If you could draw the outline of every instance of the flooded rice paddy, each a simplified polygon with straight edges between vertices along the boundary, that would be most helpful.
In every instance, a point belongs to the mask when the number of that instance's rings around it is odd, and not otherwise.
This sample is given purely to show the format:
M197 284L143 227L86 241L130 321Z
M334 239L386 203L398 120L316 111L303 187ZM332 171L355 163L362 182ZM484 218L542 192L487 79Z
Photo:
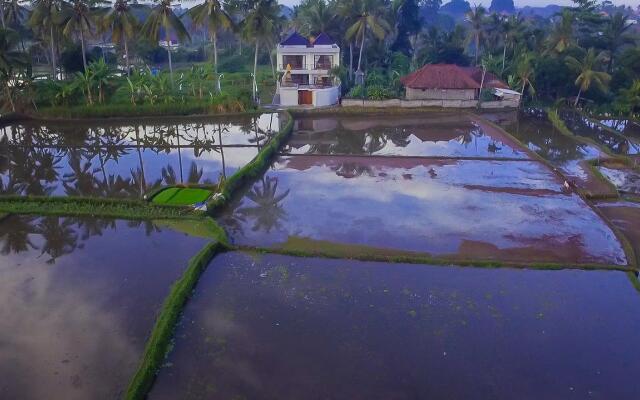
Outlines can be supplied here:
M615 154L626 155L636 155L640 154L640 142L638 138L628 137L608 131L594 122L589 120L579 113L572 110L561 110L559 114L561 118L566 125L574 134L592 139L597 143L606 147Z
M216 258L205 272L177 330L176 343L150 395L150 399L262 398L267 399L410 399L423 398L526 399L635 399L640 391L640 384L632 372L640 370L640 351L635 345L640 327L640 297L623 272L509 270L375 263L239 253L226 253Z
M149 222L133 222L84 218L10 216L0 222L0 398L7 399L113 399L121 397L137 367L157 313L173 282L181 275L191 257L202 247L207 240L189 237Z
M265 114L260 116L229 119L175 120L143 121L134 125L129 122L114 123L110 125L90 124L53 124L41 126L27 123L0 128L0 194L74 196L139 198L147 192L162 185L181 183L217 183L220 178L229 176L256 156L261 147L279 127L277 114Z
M411 399L420 398L537 399L638 399L640 352L635 345L640 329L640 283L635 272L569 269L563 267L625 268L629 263L615 225L640 255L640 204L628 200L585 202L565 180L596 186L586 162L601 155L601 149L559 134L536 113L513 117L497 113L490 118L515 136L516 140L482 117L464 113L426 115L299 118L294 133L267 171L247 186L217 218L234 244L246 247L217 255L206 269L182 315L172 346L148 398L153 399ZM187 220L132 222L83 218L0 216L0 398L120 399L136 369L160 306L174 281L180 277L190 259L211 238L212 227ZM176 182L213 182L245 165L282 125L274 113L252 118L171 121L69 126L13 125L0 131L0 177L3 193L135 197L158 185ZM434 265L354 261L350 257L432 257ZM255 253L250 247L340 257L333 259ZM485 261L513 263L519 266L562 268L558 270L487 268ZM465 259L469 268L447 265ZM546 159L557 171L540 161L534 152Z
M321 252L363 252L385 254L405 252L455 259L575 263L626 264L623 250L611 229L581 198L566 187L564 179L538 161L528 160L527 150L513 147L508 150L509 156L518 155L518 159L485 156L474 159L457 156L466 148L476 148L472 139L464 145L458 135L430 137L427 133L421 139L409 134L409 142L425 143L408 152L409 147L388 147L389 155L382 155L342 151L353 155L335 155L335 148L316 147L302 155L282 155L265 174L221 219L236 244L297 250L313 250ZM326 135L326 120L302 119L292 139L302 148L311 149L310 145ZM485 127L480 137L485 143L499 143L502 148L518 144L485 121L464 114L462 127ZM372 143L370 128L377 119L334 118L339 126L349 125L361 127L359 143ZM430 118L410 121L412 127L424 126L423 132L429 132ZM434 157L430 146L438 142L442 157ZM332 132L335 137L352 137L348 131ZM314 126L323 127L318 133L308 129ZM440 124L443 117L437 116L435 124ZM455 127L449 115L450 128ZM381 143L391 141L389 135Z

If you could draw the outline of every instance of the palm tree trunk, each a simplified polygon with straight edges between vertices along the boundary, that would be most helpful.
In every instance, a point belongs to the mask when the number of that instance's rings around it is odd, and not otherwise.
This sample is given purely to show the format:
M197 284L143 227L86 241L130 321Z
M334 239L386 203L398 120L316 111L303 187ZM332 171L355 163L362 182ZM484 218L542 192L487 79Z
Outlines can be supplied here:
M56 61L55 49L54 36L53 24L50 24L50 31L51 51L51 60L52 66L53 80L57 80L57 76L56 71L57 70Z
M142 154L140 149L141 143L139 137L139 128L136 124L135 130L136 138L136 147L138 155L140 165L141 175L141 181L140 185L141 185L140 191L141 195L145 195L146 185L146 181L143 161Z
M353 79L353 41L350 41L349 46L349 80L352 81Z
M475 39L475 65L476 67L478 63L479 49L479 36L480 35L476 34Z
M0 2L0 18L1 24L3 29L6 29L5 21L4 8L2 2Z
M269 58L272 72L272 76L274 80L275 82L276 80L276 75L275 66L273 62L273 58L271 53L269 50Z
M361 71L361 64L364 46L365 46L366 32L366 23L363 28L363 32L362 37L360 50L359 55L358 66L357 71Z
M503 55L502 64L502 68L501 72L503 73L505 68L506 50L507 46L507 38L505 34L505 38L503 48Z
M11 90L7 81L6 86L7 98L8 98L12 111L14 112L16 111L14 102L13 101L11 93Z
M253 85L252 90L254 98L254 100L257 100L257 75L256 77L257 71L257 64L259 45L259 38L256 38L255 50L254 57L253 80Z
M217 80L218 68L218 62L217 41L217 32L214 31L212 35L213 51L214 72L216 74L216 78Z
M127 76L131 77L130 76L130 64L128 48L127 40L126 35L123 35L124 46L126 62Z
M574 103L574 108L577 107L579 102L582 90L582 87L580 87L578 94Z
M84 29L80 28L80 34L81 48L83 63L84 71L86 74L87 70L87 63L85 51L85 46L83 30Z
M170 73L170 79L172 87L173 89L174 85L173 72L172 63L171 48L170 50L171 44L170 39L169 30L168 26L165 26L165 38L167 45L168 58Z

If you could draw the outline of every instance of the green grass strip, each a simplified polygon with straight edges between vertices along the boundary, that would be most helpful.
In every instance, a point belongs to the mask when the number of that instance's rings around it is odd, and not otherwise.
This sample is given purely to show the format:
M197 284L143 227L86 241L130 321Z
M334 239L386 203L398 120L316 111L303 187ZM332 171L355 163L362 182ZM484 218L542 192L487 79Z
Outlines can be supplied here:
M262 175L267 169L276 155L278 151L284 144L288 138L293 128L294 119L290 113L286 110L287 121L286 125L265 145L255 158L227 179L221 186L218 194L207 203L207 207L210 212L215 212L224 206L232 198L236 191L244 185Z
M403 255L399 254L376 254L358 253L348 256L341 251L334 252L326 250L307 250L276 248L256 247L246 247L242 246L237 249L244 251L253 251L258 253L287 255L291 256L336 259L343 259L378 262L451 266L483 268L515 268L539 270L563 270L567 269L592 270L636 271L635 267L628 265L581 263L537 262L516 262L510 261L445 258L440 258L424 255L408 253Z
M180 279L174 283L157 317L155 325L147 342L141 362L136 373L129 384L125 397L128 400L144 399L151 388L155 379L156 375L164 360L172 339L175 328L182 310L192 293L200 277L213 257L218 253L226 250L226 245L217 242L208 244L191 259L187 268Z
M0 197L0 212L18 214L58 215L65 216L88 216L137 220L144 219L158 219L191 218L204 217L204 213L184 207L151 204L143 201L123 199L108 199L65 197L31 197L12 196L8 197Z
M203 202L211 196L212 192L211 190L200 188L191 188L171 187L157 193L152 199L153 204L185 205L191 205Z

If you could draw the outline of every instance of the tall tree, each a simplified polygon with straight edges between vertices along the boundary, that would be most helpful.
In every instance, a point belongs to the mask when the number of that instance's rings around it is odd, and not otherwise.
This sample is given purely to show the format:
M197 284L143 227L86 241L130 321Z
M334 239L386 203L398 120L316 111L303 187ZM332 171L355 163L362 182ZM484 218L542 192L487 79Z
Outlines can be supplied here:
M80 39L82 56L84 71L87 72L87 62L86 55L85 34L91 34L95 24L92 12L88 3L82 0L75 0L71 9L65 9L65 13L63 25L63 34L68 37L71 37L77 33Z
M336 8L337 14L340 19L340 26L351 26L355 22L358 17L357 10L360 9L360 5L361 0L338 0ZM349 45L349 80L352 81L353 77L353 53L354 43L356 38L345 38Z
M55 81L57 78L56 50L57 45L56 40L56 34L57 24L60 22L62 9L67 4L62 0L35 0L33 3L33 10L28 24L35 30L39 32L42 37L49 36L49 42L51 53L51 58L52 76Z
M529 86L529 92L534 94L534 89L531 80L534 74L534 68L533 63L534 57L532 53L527 52L521 55L516 66L516 75L520 83L521 87L521 96L524 96L525 89Z
M296 9L296 14L293 22L297 30L304 35L309 36L329 31L333 27L336 17L336 10L324 0L304 0Z
M574 32L575 16L569 9L564 9L555 23L547 39L547 52L552 52L558 54L565 52L570 47L575 44L575 36Z
M607 70L611 73L614 63L614 59L621 48L626 45L630 45L634 44L634 40L629 34L632 24L628 22L630 18L629 16L620 12L618 12L608 19L602 35L605 43L605 48L608 52L609 58Z
M113 7L107 12L102 21L103 30L110 31L113 43L122 43L124 49L126 65L127 75L130 76L130 58L128 48L128 41L134 37L137 20L131 11L127 0L117 0L113 3Z
M578 105L582 93L588 91L591 86L594 85L604 91L611 78L611 77L608 73L600 71L598 68L606 58L605 53L596 53L596 49L590 48L584 53L584 55L581 60L579 60L571 56L567 56L565 60L568 67L578 74L574 84L580 89L574 103L574 107Z
M475 61L475 65L477 65L481 46L485 36L485 24L486 10L481 5L475 5L466 15L466 19L469 24L469 29L467 42L469 43L473 42L475 52L474 57Z
M166 42L168 57L171 83L174 84L171 48L171 32L175 33L176 37L180 40L191 40L190 36L182 22L174 12L171 5L171 0L161 0L152 10L141 30L142 35L146 37L152 41L158 43L164 30L164 38Z
M417 0L394 0L393 7L396 13L396 38L390 49L394 51L399 51L408 56L413 56L415 49L416 35L420 32L422 25L422 20Z
M0 82L2 83L3 95L9 103L12 112L16 110L13 93L15 86L15 73L17 69L25 67L29 64L27 54L17 50L18 36L15 31L8 29L0 29Z
M359 5L358 15L356 20L346 32L346 38L349 40L360 37L360 49L357 70L361 72L363 51L365 46L365 42L368 31L372 33L374 37L380 40L384 39L387 34L391 29L384 17L384 6L377 0L362 0Z
M223 8L219 0L205 0L205 2L194 7L189 10L189 14L197 26L204 26L208 30L209 38L213 45L213 60L214 70L217 80L218 64L217 37L217 32L220 30L225 30L231 28L233 24L231 18Z
M260 48L260 44L265 42L264 38L272 36L275 33L280 13L280 9L276 0L254 0L252 5L243 23L242 31L245 39L253 41L255 45L254 54L253 76L252 80L254 101L258 99L257 76L257 67L258 55Z

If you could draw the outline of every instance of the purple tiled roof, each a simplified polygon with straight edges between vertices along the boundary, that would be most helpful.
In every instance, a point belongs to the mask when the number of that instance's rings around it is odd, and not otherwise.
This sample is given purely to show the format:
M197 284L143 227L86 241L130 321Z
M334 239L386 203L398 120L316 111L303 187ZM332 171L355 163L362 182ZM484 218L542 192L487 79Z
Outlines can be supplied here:
M313 45L332 45L336 43L335 41L330 38L327 34L323 32L318 36L316 38L313 43Z
M310 44L307 38L306 38L302 36L298 33L297 32L293 32L285 39L279 44L284 45L290 45L309 46Z

